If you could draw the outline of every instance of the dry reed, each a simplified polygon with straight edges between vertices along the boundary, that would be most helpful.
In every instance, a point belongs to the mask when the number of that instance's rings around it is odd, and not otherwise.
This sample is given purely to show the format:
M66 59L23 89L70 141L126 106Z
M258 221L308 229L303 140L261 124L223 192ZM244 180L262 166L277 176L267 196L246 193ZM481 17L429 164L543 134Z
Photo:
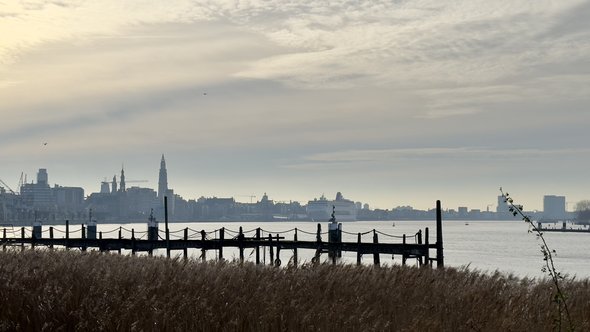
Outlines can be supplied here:
M0 252L0 330L29 330L186 331L422 331L548 331L552 329L554 316L551 281L522 279L500 273L488 274L462 269L447 268L443 270L410 267L373 268L368 266L329 265L277 268L247 264L186 261L144 257L135 257L89 252L34 250ZM590 330L590 288L587 280L567 280L563 283L572 310L571 314L579 331Z

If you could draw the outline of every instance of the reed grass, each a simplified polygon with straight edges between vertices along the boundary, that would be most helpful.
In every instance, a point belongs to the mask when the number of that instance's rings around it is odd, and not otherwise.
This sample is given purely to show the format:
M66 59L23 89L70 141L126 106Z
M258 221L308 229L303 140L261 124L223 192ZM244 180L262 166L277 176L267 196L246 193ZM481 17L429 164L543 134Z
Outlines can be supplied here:
M150 257L136 257L90 252L35 250L15 251L0 252L0 330L70 331L75 330L132 331L540 331L550 331L554 325L553 286L549 280L523 279L500 273L486 274L464 268L435 269L411 267L376 268L368 266L328 265L276 268L231 262L199 262ZM563 283L571 308L571 315L578 330L590 330L590 287L588 279L580 280L566 279Z

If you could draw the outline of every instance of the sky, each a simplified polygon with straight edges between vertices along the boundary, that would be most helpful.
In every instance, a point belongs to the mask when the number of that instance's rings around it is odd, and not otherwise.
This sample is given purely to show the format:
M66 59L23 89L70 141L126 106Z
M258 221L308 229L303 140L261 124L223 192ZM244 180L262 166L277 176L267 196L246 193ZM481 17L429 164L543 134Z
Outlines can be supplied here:
M276 201L307 201L323 194L333 198L339 190L348 198L385 209L406 205L428 210L439 198L445 208L467 207L494 210L500 186L527 209L542 209L543 194L564 195L570 210L578 200L590 199L590 1L527 0L299 1L77 0L0 0L0 179L15 189L23 172L33 181L39 168L47 168L50 184L84 187L87 195L100 190L100 182L113 177L124 166L127 179L149 181L129 184L157 188L159 163L162 153L167 159L169 187L187 199L206 197L233 197L239 201L259 200L265 192Z

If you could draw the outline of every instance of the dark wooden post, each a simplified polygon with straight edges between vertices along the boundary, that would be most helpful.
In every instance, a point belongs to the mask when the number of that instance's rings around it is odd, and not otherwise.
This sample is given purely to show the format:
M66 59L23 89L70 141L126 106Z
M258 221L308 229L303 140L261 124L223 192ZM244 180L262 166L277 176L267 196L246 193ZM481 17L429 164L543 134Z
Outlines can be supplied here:
M206 248L205 250L206 233L203 229L201 232L202 247L201 252L201 259L204 263L206 260Z
M424 260L425 258L425 264L429 266L430 266L430 255L429 240L429 229L427 226L425 229L425 236L424 241L425 239L425 245L427 249L425 252L426 254Z
M238 241L239 253L239 257L240 261L242 264L244 261L244 249L243 244L244 238L243 229L241 225L239 228Z
M223 259L223 249L224 235L225 229L223 226L220 230L219 239L219 261L222 261Z
M256 254L256 264L259 265L260 263L260 249L259 245L256 245L256 250L255 248ZM256 230L256 240L258 243L261 239L261 230L262 229L258 228Z
M270 261L270 265L273 265L274 263L274 252L272 242L272 235L270 234L268 235L269 245Z
M276 258L274 262L274 265L278 267L281 265L280 254L280 235L278 234L276 234Z
M69 250L69 220L66 220L66 224L65 237L65 242L66 250Z
M361 233L359 232L357 236L357 244L358 242L357 249L357 265L361 265L362 256L361 247Z
M122 227L120 226L118 233L118 239L121 240L122 238ZM121 249L122 243L123 242L119 241L118 250L117 250L119 255L120 253L121 255Z
M104 252L105 250L102 239L103 239L103 235L101 230L99 233L99 248L100 252Z
M403 234L403 244L402 242L403 247L402 252L402 265L406 265L407 256L406 241L406 234Z
M24 250L24 246L25 232L25 227L21 227L21 250Z
M54 231L53 226L50 226L49 231L49 235L50 239L53 239L54 237ZM53 244L51 244L49 245L50 249L53 249Z
M86 239L86 229L84 225L81 225L81 239ZM87 249L85 244L83 244L81 249L83 250L81 251L86 251L86 249Z
M4 228L3 231L3 251L6 251L6 245L7 241L6 228Z
M168 198L166 195L164 198L164 202L165 222L165 228L166 244L167 258L170 258L170 249L169 236L168 217Z
M380 256L379 252L375 249L373 254L374 258L374 265L379 266L380 266ZM373 231L373 242L374 244L378 244L378 235L375 229Z
M417 240L419 245L422 245L423 241L422 240L422 231L421 229L418 231L417 238L418 236ZM421 254L419 257L418 255L418 260L419 266L422 266L423 264L423 258L424 258Z
M132 233L131 237L132 243L132 255L135 255L135 237L134 230L132 227Z
M437 249L437 254L436 258L437 262L437 268L444 268L443 240L442 225L442 213L441 204L440 200L436 200L436 211L437 237L437 241L436 245Z
M294 239L293 259L293 263L296 268L298 264L298 250L297 246L298 236L298 232L297 228L295 228Z
M319 222L317 225L317 233L316 238L317 246L315 255L313 259L312 260L313 263L319 263L320 257L322 250L321 228L321 224Z
M185 260L188 259L188 249L187 244L185 244L183 250L183 257ZM184 240L187 241L188 241L188 227L184 229Z
M35 247L35 237L36 239L35 232L35 227L33 226L31 234L31 249L34 249Z
M101 230L99 233L99 239L102 240L103 239L102 232Z

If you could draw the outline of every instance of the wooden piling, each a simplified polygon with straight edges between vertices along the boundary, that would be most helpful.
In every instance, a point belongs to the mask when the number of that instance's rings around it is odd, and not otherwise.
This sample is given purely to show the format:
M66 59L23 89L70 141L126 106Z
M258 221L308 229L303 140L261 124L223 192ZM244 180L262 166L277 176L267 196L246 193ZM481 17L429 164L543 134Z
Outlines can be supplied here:
M52 225L49 229L49 235L50 239L53 239L54 237L54 230ZM49 247L51 249L53 249L53 244L50 244Z
M170 245L169 240L170 240L169 236L168 217L168 198L166 195L164 198L164 202L165 222L165 230L166 242L166 246L167 258L170 258Z
M427 226L425 229L425 235L424 240L425 246L427 249L424 256L425 264L429 266L431 265L430 257L429 240L429 229Z
M118 235L118 239L121 240L122 238L122 227L119 227ZM121 247L118 247L118 254L121 254Z
M225 229L223 226L220 230L219 239L219 261L223 261L223 249L224 235Z
M202 245L201 254L201 259L204 263L206 260L206 250L205 248L206 234L205 230L201 230L201 239L203 243Z
M374 265L376 266L380 266L380 255L378 251L376 251L373 253L374 259ZM375 229L373 231L373 242L374 244L378 244L378 235Z
M361 245L361 235L360 231L357 236L357 241L358 245L357 250L357 265L361 265L362 258Z
M84 225L81 225L81 237L82 239L86 239L86 229ZM81 249L82 251L86 251L86 246L82 246Z
M185 247L183 249L183 259L186 260L188 259L188 249L189 248ZM188 241L188 227L184 229L184 240L187 241Z
M297 228L295 228L294 237L294 245L295 243L293 250L293 264L296 268L298 264L298 251L297 246L298 236L298 232Z
M132 233L131 237L132 243L132 254L134 257L136 250L135 237L135 233L133 227L131 231Z
M270 262L270 265L273 265L274 263L274 252L272 242L273 242L272 235L270 234L268 235L269 245Z
M25 227L21 227L21 238L24 240L25 238ZM21 250L24 250L24 241L23 242L21 245Z
M256 261L256 265L259 265L260 263L260 246L258 245L257 244L255 249ZM261 239L261 230L262 229L258 228L256 230L256 240L258 243Z
M278 234L276 234L276 258L274 262L274 265L278 267L281 266L280 253L280 235Z
M403 234L403 240L402 245L403 243L402 254L402 265L406 265L407 256L406 241L406 234Z
M422 239L422 230L419 230L417 236L417 241L419 245L422 245L423 240ZM423 260L423 256L421 256L417 257L417 258L419 266L422 266L424 264Z
M244 238L243 229L241 225L239 228L238 241L239 255L240 263L243 263L244 261L244 249L243 244Z
M436 200L436 212L437 238L436 247L437 253L436 258L437 264L437 268L444 268L443 240L442 225L442 213L441 204L440 200Z
M3 231L3 251L6 251L6 245L7 241L6 228L4 228Z
M321 224L319 222L317 225L317 233L316 237L317 247L316 252L314 256L314 258L312 258L312 263L319 263L320 257L322 250L321 228Z
M34 225L31 233L31 249L34 249L35 247L35 238L36 240L35 234ZM24 239L24 236L23 237Z
M65 244L66 250L69 250L69 220L66 220L65 240Z

